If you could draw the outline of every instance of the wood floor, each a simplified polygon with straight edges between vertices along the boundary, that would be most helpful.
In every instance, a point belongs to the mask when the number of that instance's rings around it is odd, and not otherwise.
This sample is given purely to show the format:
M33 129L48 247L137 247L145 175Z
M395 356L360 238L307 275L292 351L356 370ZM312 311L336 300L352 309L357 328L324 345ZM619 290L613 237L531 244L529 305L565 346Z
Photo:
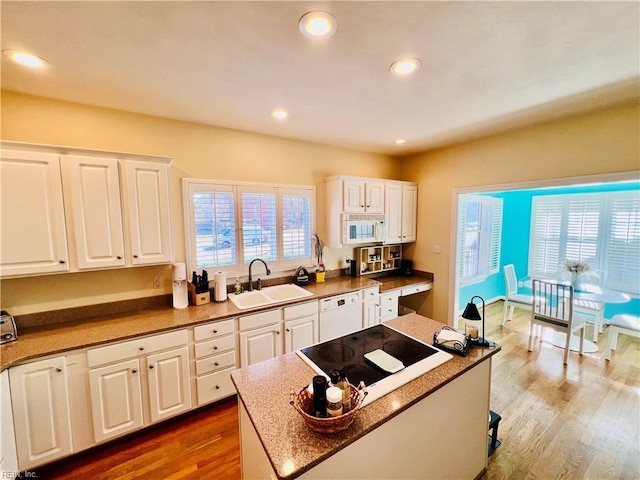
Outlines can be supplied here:
M568 366L563 366L563 350L546 343L536 343L531 354L527 350L529 314L521 310L504 327L500 326L502 301L487 307L487 338L501 344L503 350L493 358L491 408L502 416L498 436L502 444L489 459L488 470L482 480L507 479L640 479L640 340L622 336L611 362L605 362L603 352L607 337L607 330L599 339L600 351L582 356L571 352ZM87 480L159 479L240 479L237 403L232 399L165 423L132 436L41 468L35 472L39 479Z

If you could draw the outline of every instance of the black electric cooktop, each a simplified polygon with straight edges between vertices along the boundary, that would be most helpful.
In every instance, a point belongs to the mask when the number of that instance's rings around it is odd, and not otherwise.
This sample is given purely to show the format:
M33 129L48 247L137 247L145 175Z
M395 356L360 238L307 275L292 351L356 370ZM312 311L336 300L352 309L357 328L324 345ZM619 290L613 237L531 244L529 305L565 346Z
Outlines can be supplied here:
M439 352L438 350L426 344L416 340L382 324L375 325L375 326L299 350L307 358L328 375L333 370L343 370L351 384L358 385L360 381L364 381L365 385L370 386L392 374L381 369L366 359L364 355L375 350L380 349L399 360L403 363L405 368Z

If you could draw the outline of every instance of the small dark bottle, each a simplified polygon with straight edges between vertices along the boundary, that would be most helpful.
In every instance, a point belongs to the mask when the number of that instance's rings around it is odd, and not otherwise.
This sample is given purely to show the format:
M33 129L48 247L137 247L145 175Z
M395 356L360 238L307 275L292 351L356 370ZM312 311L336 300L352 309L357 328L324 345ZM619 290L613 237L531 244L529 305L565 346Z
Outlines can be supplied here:
M321 418L327 418L327 403L326 399L327 379L323 375L313 376L313 416Z

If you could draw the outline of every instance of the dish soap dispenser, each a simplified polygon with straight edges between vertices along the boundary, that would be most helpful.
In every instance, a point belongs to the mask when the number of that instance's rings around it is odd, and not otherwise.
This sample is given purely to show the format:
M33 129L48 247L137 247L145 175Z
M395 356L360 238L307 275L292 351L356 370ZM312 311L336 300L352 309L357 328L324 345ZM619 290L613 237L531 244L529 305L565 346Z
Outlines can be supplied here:
M239 279L236 278L236 281L234 287L234 291L235 295L240 295L242 292L242 287L240 281L239 283Z

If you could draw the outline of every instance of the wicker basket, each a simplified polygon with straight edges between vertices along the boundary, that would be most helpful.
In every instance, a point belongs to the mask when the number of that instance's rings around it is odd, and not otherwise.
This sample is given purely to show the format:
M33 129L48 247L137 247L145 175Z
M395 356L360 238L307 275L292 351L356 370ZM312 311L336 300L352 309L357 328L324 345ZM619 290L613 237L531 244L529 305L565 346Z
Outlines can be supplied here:
M313 409L313 394L309 392L308 387L304 387L296 394L292 387L290 394L290 403L302 416L309 427L316 432L321 433L336 433L347 429L352 423L358 410L367 394L365 385L362 381L358 388L350 383L351 397L351 408L349 412L335 417L320 418L312 415Z

